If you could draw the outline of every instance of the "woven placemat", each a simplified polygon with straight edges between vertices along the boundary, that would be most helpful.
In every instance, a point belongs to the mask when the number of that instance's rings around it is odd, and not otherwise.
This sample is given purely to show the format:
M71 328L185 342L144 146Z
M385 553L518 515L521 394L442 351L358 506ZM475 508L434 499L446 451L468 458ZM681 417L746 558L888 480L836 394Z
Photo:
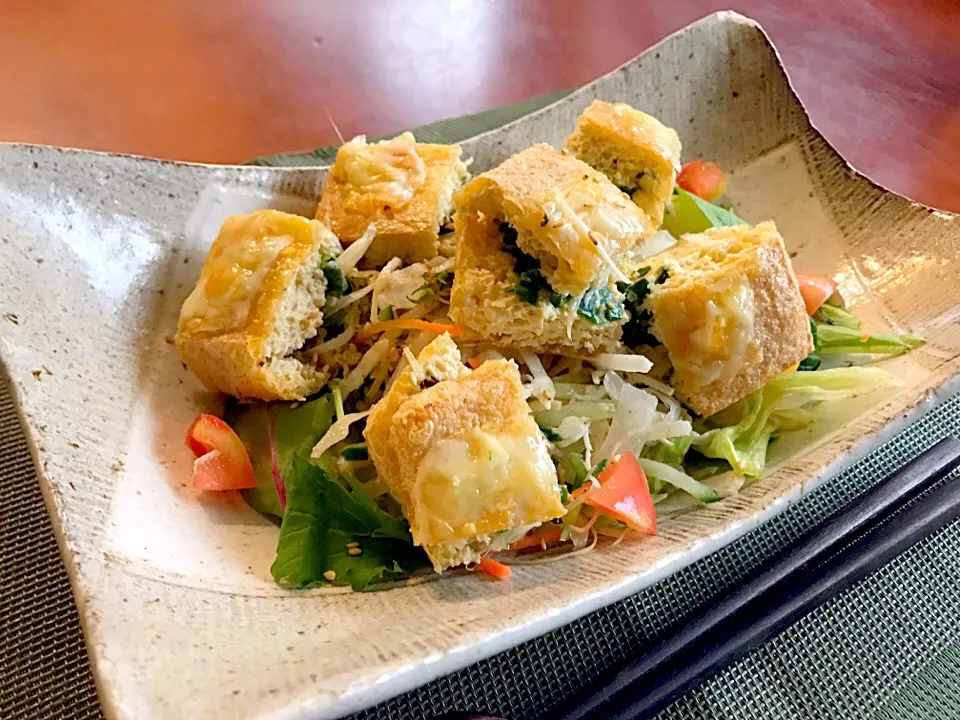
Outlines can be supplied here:
M960 525L955 524L927 539L663 712L663 720L854 718L946 720L960 715ZM857 465L744 538L649 589L533 641L354 716L355 720L418 718L453 710L482 710L514 719L549 718L551 709L648 647L673 623L694 608L737 586L749 572L770 559L786 544L947 434L960 434L960 394L933 411ZM7 389L0 386L0 718L101 718L75 608L23 436ZM559 93L515 106L438 123L416 131L418 139L452 143L513 120L564 95ZM330 161L331 148L256 160L260 165L313 165Z

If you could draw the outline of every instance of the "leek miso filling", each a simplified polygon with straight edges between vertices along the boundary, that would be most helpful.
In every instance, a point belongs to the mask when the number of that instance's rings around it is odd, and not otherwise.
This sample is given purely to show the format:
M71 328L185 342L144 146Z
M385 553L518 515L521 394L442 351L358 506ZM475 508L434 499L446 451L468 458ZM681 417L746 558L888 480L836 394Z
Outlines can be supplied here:
M620 320L624 313L624 303L607 287L589 289L580 297L575 299L570 295L555 292L542 271L540 261L523 251L517 244L518 231L507 222L502 221L497 224L502 238L502 250L514 258L514 272L518 279L507 289L529 304L536 305L544 301L556 308L560 309L573 305L576 309L576 313L593 324L599 325ZM544 215L543 226L548 222L548 217Z
M650 290L650 280L648 276L652 269L650 266L640 268L637 272L639 279L632 284L620 283L617 288L624 294L626 307L630 315L629 320L625 323L623 331L623 342L629 349L634 349L640 346L657 347L660 343L650 330L653 319L652 312L643 305ZM654 284L663 284L669 276L669 270L666 266L659 268L653 279Z

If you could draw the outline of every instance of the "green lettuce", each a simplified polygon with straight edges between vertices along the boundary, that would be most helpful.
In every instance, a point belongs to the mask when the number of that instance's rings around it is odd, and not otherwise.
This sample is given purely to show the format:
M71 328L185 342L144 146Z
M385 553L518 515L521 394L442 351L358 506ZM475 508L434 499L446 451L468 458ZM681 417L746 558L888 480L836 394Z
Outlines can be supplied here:
M278 494L272 466L270 434L272 430L277 469L284 480L289 475L295 458L309 459L311 450L333 422L334 410L329 394L295 406L283 406L279 409L264 403L242 404L233 400L228 406L224 417L243 442L253 465L258 487L242 492L245 501L262 514L279 519L284 515Z
M224 419L237 434L247 451L252 463L257 483L255 488L241 491L245 501L258 512L278 521L282 517L283 512L277 491L272 469L269 440L270 409L266 403L257 403L246 406L232 399L227 406Z
M323 469L295 454L286 481L287 503L280 531L276 558L271 568L274 579L282 586L300 588L321 584L350 585L355 592L368 589L371 584L401 579L429 564L422 549L415 547L406 521L383 511L351 478L349 490ZM358 543L359 553L351 554L347 544ZM331 570L335 575L331 581L324 575Z
M862 332L860 320L847 310L828 301L817 310L811 320L816 352L821 355L860 354L877 354L895 356L903 354L924 344L921 338L909 334L901 335L886 333L866 334Z
M667 439L663 439L645 446L642 452L642 457L670 466L686 473L684 462L685 458L694 438L693 434ZM656 494L664 491L664 481L658 476L647 476L651 493Z
M803 428L812 423L827 404L837 400L853 397L896 382L894 377L882 369L870 367L850 367L802 373L792 372L783 374L770 381L762 388L730 407L711 417L707 421L713 428L698 435L692 445L705 457L726 460L735 471L750 478L760 476L766 464L767 450L771 439L779 432Z
M818 323L835 325L849 328L855 330L860 330L861 326L860 320L846 309L833 304L828 300L825 304L820 307L813 316L813 320Z
M858 354L880 354L894 356L903 354L924 344L921 338L911 335L899 335L887 333L864 334L861 330L840 325L817 324L817 351L819 355Z
M713 204L678 187L673 194L671 205L665 214L662 227L675 237L690 233L700 233L714 227L724 227L748 224L731 210Z

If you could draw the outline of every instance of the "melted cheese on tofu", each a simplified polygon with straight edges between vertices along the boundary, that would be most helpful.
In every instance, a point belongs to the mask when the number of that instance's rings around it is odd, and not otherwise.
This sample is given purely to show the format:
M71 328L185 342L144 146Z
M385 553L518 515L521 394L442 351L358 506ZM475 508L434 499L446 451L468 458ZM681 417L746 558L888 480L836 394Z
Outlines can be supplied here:
M361 135L346 143L338 150L336 163L333 172L342 180L359 190L392 197L394 204L407 203L426 180L426 165L417 152L414 136L408 132L391 140L370 144L366 143L365 136Z
M612 184L589 177L559 190L544 205L545 222L538 236L554 256L544 263L544 271L552 287L558 292L579 296L591 288L606 286L611 275L618 276L616 262L624 252L637 245L645 233L645 219L642 213Z
M213 327L225 331L241 327L247 322L260 294L264 277L277 260L278 255L295 240L292 235L266 235L257 234L232 237L219 237L205 263L199 282L181 308L181 326L188 331L198 326ZM227 231L226 224L222 233Z
M753 342L755 322L753 293L748 285L740 284L722 293L694 303L686 302L680 307L670 309L670 318L658 318L662 326L668 328L669 337L667 344L671 351L671 359L676 366L693 375L704 386L720 380L727 380L738 374L746 364L748 350Z
M440 441L431 447L420 464L414 492L416 501L418 534L428 537L430 546L510 529L528 522L530 517L542 518L545 512L550 515L558 502L556 471L546 446L531 417L528 433L520 435L495 435L476 429Z

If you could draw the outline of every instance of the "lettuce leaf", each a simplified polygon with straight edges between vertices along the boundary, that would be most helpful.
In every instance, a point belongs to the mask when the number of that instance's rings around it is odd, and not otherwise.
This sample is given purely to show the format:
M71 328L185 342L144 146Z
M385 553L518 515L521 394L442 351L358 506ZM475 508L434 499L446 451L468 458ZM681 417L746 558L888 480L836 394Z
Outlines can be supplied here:
M789 372L776 377L759 390L707 420L714 428L699 435L693 442L694 447L705 457L726 460L736 472L749 477L759 477L764 470L769 442L779 432L805 427L817 419L818 413L832 401L853 397L897 382L896 378L885 371L875 367L832 368L815 372Z
M350 585L354 591L366 590L371 584L400 579L429 564L423 550L414 546L406 521L385 512L354 483L347 489L322 468L312 464L302 457L294 455L286 481L287 505L280 531L276 558L271 568L274 579L285 587L303 588L328 582L323 574L331 570L336 574L331 583L335 585ZM351 555L346 545L359 542L360 554Z
M865 334L860 329L830 324L817 324L817 351L820 356L843 354L879 354L897 356L923 345L924 341L920 338L912 335L899 335L887 333Z
M332 423L334 414L333 404L329 394L295 406L283 406L278 410L264 403L242 404L234 400L228 404L225 419L238 435L246 448L252 462L258 487L241 492L245 501L260 513L277 519L282 518L283 512L276 488L276 483L272 472L268 422L273 422L274 447L276 451L278 468L282 478L286 479L290 472L295 458L309 459L310 452Z
M665 215L662 227L676 237L690 233L699 233L714 227L724 227L748 224L732 211L713 204L678 187L673 195L671 205Z
M860 321L846 309L830 304L824 304L816 312L811 320L816 353L820 355L866 354L898 356L923 345L924 341L920 338L912 335L899 335L887 333L866 334L862 332Z
M292 470L295 458L309 459L312 449L328 430L334 420L335 413L333 399L329 393L318 398L293 407L285 407L274 415L274 440L277 457L277 465L284 480Z
M835 325L857 330L861 329L861 323L854 315L844 308L829 303L829 301L817 310L812 319L818 323Z
M243 443L251 460L257 482L256 488L241 491L243 498L256 511L275 520L279 520L283 514L271 467L268 424L270 420L269 409L266 403L242 404L232 399L227 405L224 419L231 426Z

